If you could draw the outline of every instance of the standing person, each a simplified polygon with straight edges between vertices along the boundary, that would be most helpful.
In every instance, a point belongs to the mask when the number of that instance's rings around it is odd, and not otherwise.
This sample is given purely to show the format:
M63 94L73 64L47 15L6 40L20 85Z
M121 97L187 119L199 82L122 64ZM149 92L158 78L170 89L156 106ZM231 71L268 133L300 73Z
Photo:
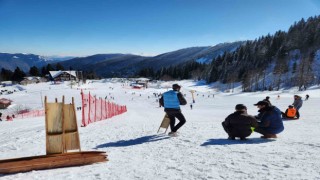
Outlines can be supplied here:
M167 114L168 115L170 120L170 124L171 132L169 132L169 135L174 136L178 135L176 134L177 130L185 124L186 120L184 116L181 112L180 105L186 105L187 103L186 99L183 96L180 91L181 87L181 86L177 84L173 84L172 86L172 90L165 92L160 99L159 102L164 108L164 110ZM175 123L175 119L176 117L179 121L179 122L176 126Z
M292 105L297 109L298 112L299 110L302 106L303 103L302 98L301 96L295 95L294 96L294 101Z
M260 137L262 138L277 138L276 134L281 133L284 129L283 122L281 116L281 112L278 108L274 106L270 106L269 102L263 101L259 101L258 103L254 104L259 110L258 109L259 114L255 117L258 119L258 126L254 131L264 135Z
M191 103L190 105L191 111L193 107L193 106Z
M252 132L252 127L257 127L257 121L254 117L247 114L247 107L242 104L238 104L234 107L236 111L228 116L222 123L222 125L224 129L228 134L229 135L228 139L233 140L237 137L239 137L241 141L242 140L246 140L246 137L250 136Z

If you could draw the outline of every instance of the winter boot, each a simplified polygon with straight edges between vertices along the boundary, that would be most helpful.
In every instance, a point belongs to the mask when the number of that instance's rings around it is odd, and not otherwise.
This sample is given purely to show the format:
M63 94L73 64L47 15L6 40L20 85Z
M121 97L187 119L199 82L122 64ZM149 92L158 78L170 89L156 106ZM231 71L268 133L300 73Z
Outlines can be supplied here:
M271 138L277 138L276 134L266 134L263 136L260 137L266 139Z

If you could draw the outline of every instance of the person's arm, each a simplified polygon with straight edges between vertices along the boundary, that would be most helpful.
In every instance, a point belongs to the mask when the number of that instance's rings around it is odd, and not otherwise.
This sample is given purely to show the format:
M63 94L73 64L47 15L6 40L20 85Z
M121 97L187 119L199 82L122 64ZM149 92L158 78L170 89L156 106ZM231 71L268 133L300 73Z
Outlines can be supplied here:
M259 123L258 124L259 127L269 127L270 125L270 121L269 120L265 120L263 121L262 121Z
M249 116L251 122L250 126L252 127L256 127L254 128L258 127L258 125L257 118L256 120L253 116Z
M223 123L225 127L229 127L230 125L230 114L229 116L225 118L225 122L224 120Z
M263 113L260 118L261 122L258 122L258 126L261 127L269 127L270 123L270 122L269 118L273 118L269 116L264 113Z
M183 96L179 91L178 95L177 95L181 106L182 105L186 105L187 103L187 101L186 100Z
M164 103L163 96L161 96L161 98L159 100L160 105L164 107Z

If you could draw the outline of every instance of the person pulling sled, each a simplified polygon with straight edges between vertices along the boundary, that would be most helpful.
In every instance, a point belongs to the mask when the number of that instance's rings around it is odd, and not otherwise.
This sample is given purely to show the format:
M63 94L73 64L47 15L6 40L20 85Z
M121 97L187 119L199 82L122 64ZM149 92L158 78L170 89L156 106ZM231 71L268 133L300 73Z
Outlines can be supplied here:
M160 105L164 107L164 111L166 112L169 117L170 121L170 126L171 132L169 132L169 135L172 136L176 136L177 134L177 130L183 126L186 122L186 120L184 116L181 112L180 105L186 105L187 103L186 99L183 96L180 91L181 87L181 86L177 84L173 84L172 86L172 90L165 92L162 96L159 101ZM175 123L175 119L176 117L179 121L179 122L176 126Z

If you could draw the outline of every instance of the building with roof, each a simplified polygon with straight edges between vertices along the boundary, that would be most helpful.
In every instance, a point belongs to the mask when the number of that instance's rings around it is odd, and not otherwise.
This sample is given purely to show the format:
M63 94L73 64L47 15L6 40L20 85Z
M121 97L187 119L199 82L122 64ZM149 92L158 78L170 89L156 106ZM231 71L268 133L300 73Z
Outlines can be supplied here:
M0 100L0 109L5 109L9 106L10 106L12 101L8 99L2 98Z
M80 79L78 79L76 71L49 71L50 75L50 80L55 81L77 81Z
M29 77L24 77L24 79L19 83L22 85L33 84L42 82L46 82L46 79L41 77L31 76Z

